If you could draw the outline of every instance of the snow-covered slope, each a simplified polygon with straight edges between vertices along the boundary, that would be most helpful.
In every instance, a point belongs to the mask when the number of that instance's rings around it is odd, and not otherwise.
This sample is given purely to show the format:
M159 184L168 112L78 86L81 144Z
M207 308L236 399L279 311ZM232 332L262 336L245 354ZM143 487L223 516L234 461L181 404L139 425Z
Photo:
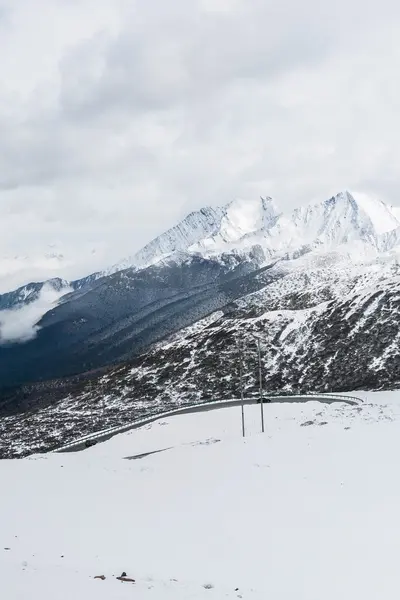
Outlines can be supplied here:
M184 252L192 245L205 237L218 231L224 214L224 208L219 208L205 207L198 211L190 214L180 223L152 241L136 254L132 257L128 257L105 272L107 274L130 267L140 267L147 266L160 259L168 256L176 252Z
M377 234L380 235L397 228L400 226L400 208L389 205L380 200L361 193L354 194L354 196L357 203L363 211L367 214L370 219Z
M0 461L0 529L1 533L0 574L2 597L8 600L132 599L155 600L268 600L314 600L397 599L400 513L398 509L399 483L396 475L400 448L400 401L397 393L363 394L364 404L358 407L312 403L265 406L267 434L260 435L259 406L247 407L245 414L248 437L241 439L239 408L166 419L76 454L38 456L18 461ZM124 572L137 583L123 583L115 579ZM156 453L129 459L150 452Z

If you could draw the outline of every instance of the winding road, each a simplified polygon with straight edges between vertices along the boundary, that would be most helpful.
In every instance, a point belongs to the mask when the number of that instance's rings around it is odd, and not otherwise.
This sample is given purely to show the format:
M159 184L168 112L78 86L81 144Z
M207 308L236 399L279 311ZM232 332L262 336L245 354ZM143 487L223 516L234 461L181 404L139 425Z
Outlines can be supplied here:
M122 433L145 426L167 417L202 412L224 408L229 408L241 405L241 399L235 399L231 400L227 400L203 403L184 407L170 411L157 414L119 426L99 431L69 443L55 450L54 452L74 452L83 450L97 443L106 441L116 435ZM309 394L305 395L296 395L264 396L264 404L275 403L301 403L315 401L329 404L336 403L345 403L351 405L357 405L362 403L362 399L352 396L337 394ZM250 405L258 403L256 398L244 399L244 405Z

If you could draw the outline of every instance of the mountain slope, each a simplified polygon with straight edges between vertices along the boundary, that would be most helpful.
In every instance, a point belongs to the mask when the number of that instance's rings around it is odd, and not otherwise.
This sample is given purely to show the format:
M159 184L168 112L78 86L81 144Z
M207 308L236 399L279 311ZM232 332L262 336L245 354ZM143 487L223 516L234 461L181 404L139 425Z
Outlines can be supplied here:
M264 280L253 277L252 273L264 273L264 269L259 268L257 253L244 258L238 255L230 255L219 261L193 256L186 261L171 261L139 271L129 270L118 272L108 277L97 280L93 285L65 296L62 302L42 318L36 338L24 344L0 346L0 379L2 387L23 382L52 378L85 371L125 359L143 350L153 342L198 320L245 294L261 288Z
M360 389L393 389L400 386L399 314L400 308L400 268L392 264L383 265L377 261L359 268L341 256L339 262L326 256L308 256L279 265L266 272L268 278L260 289L232 302L223 309L155 344L133 359L99 373L89 373L82 377L27 386L3 393L0 397L0 435L4 452L12 452L10 442L23 446L25 450L51 448L90 432L178 406L195 402L239 397L239 366L237 342L242 343L245 395L258 396L259 388L256 336L261 338L264 389L268 392L294 392L341 391Z
M205 207L198 211L189 214L181 223L167 231L145 246L145 247L132 257L127 258L112 267L104 273L107 274L132 267L141 267L151 265L154 261L169 255L175 252L184 252L192 245L205 237L218 231L225 211L221 208Z

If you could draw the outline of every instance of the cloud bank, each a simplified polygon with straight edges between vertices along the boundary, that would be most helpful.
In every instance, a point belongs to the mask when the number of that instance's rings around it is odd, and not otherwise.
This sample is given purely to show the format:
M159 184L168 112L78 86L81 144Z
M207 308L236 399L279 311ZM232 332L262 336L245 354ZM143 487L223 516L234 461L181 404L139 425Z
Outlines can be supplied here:
M44 285L37 300L16 309L0 311L0 345L19 343L23 343L35 338L40 328L39 323L41 319L47 312L53 308L61 297L73 290L65 289L59 291L55 290L51 285Z

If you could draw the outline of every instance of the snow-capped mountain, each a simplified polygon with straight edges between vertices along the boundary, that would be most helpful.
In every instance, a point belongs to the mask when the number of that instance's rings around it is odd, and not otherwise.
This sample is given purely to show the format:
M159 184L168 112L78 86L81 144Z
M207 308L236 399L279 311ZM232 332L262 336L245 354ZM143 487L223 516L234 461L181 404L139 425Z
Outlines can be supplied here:
M129 268L142 269L172 257L184 259L186 255L214 256L234 252L247 253L256 245L262 250L266 263L271 259L298 255L311 250L329 248L341 244L347 244L346 251L352 253L355 260L391 250L399 245L400 235L400 208L396 208L361 194L352 195L346 191L328 200L314 203L290 211L282 210L276 202L269 197L250 199L237 199L221 207L206 207L190 214L184 220L149 243L138 252L105 269L103 265L107 263L108 244L98 242L68 251L59 244L35 249L30 256L0 256L0 293L12 291L22 284L44 281L57 277L74 281L82 272L82 254L91 257L84 261L98 271L90 275L89 281ZM85 286L87 282L85 276L77 281L77 287Z
M275 201L269 197L250 200L235 200L223 207L214 209L209 207L190 214L186 219L151 242L137 254L120 262L103 274L107 274L127 268L144 268L176 254L199 254L205 257L215 256L234 251L245 252L257 245L261 248L267 262L272 258L292 257L312 250L330 250L344 244L343 252L352 254L354 260L363 260L392 249L400 244L400 209L360 194L356 198L347 191L319 203L310 204L287 212L281 211Z
M105 273L96 273L71 285L73 290L35 324L36 337L23 344L0 345L0 385L31 384L30 391L0 392L0 415L46 408L69 399L66 436L73 436L75 426L84 433L94 425L77 417L78 406L93 405L107 389L107 399L115 408L106 424L118 424L140 404L148 409L218 397L227 397L237 392L236 341L239 335L250 349L246 377L248 393L254 392L254 331L265 339L265 383L268 390L321 390L387 387L400 385L400 364L398 348L400 325L398 318L400 291L400 211L379 201L343 192L329 199L284 213L270 197L247 202L237 200L221 208L200 210L146 246L138 255ZM44 414L40 411L29 421L34 429ZM44 383L48 380L68 376L73 377L60 383ZM24 299L25 292L17 294L18 302ZM91 407L92 415L101 408Z
M187 256L200 255L207 258L233 252L245 253L251 251L256 245L263 253L266 264L271 258L286 258L296 256L315 249L326 250L345 244L344 252L352 254L354 260L364 260L400 246L400 209L388 205L379 200L360 194L355 197L348 192L343 192L325 201L311 204L289 211L282 211L274 200L269 197L245 200L237 199L221 207L206 207L190 214L184 220L155 239L134 255L120 261L112 266L71 283L73 287L82 287L96 279L130 268L139 270L172 257L176 260L185 260ZM29 270L36 275L48 271L60 272L71 263L57 249L49 249L43 256L3 258L0 262L0 284L8 291L12 282L24 278Z

